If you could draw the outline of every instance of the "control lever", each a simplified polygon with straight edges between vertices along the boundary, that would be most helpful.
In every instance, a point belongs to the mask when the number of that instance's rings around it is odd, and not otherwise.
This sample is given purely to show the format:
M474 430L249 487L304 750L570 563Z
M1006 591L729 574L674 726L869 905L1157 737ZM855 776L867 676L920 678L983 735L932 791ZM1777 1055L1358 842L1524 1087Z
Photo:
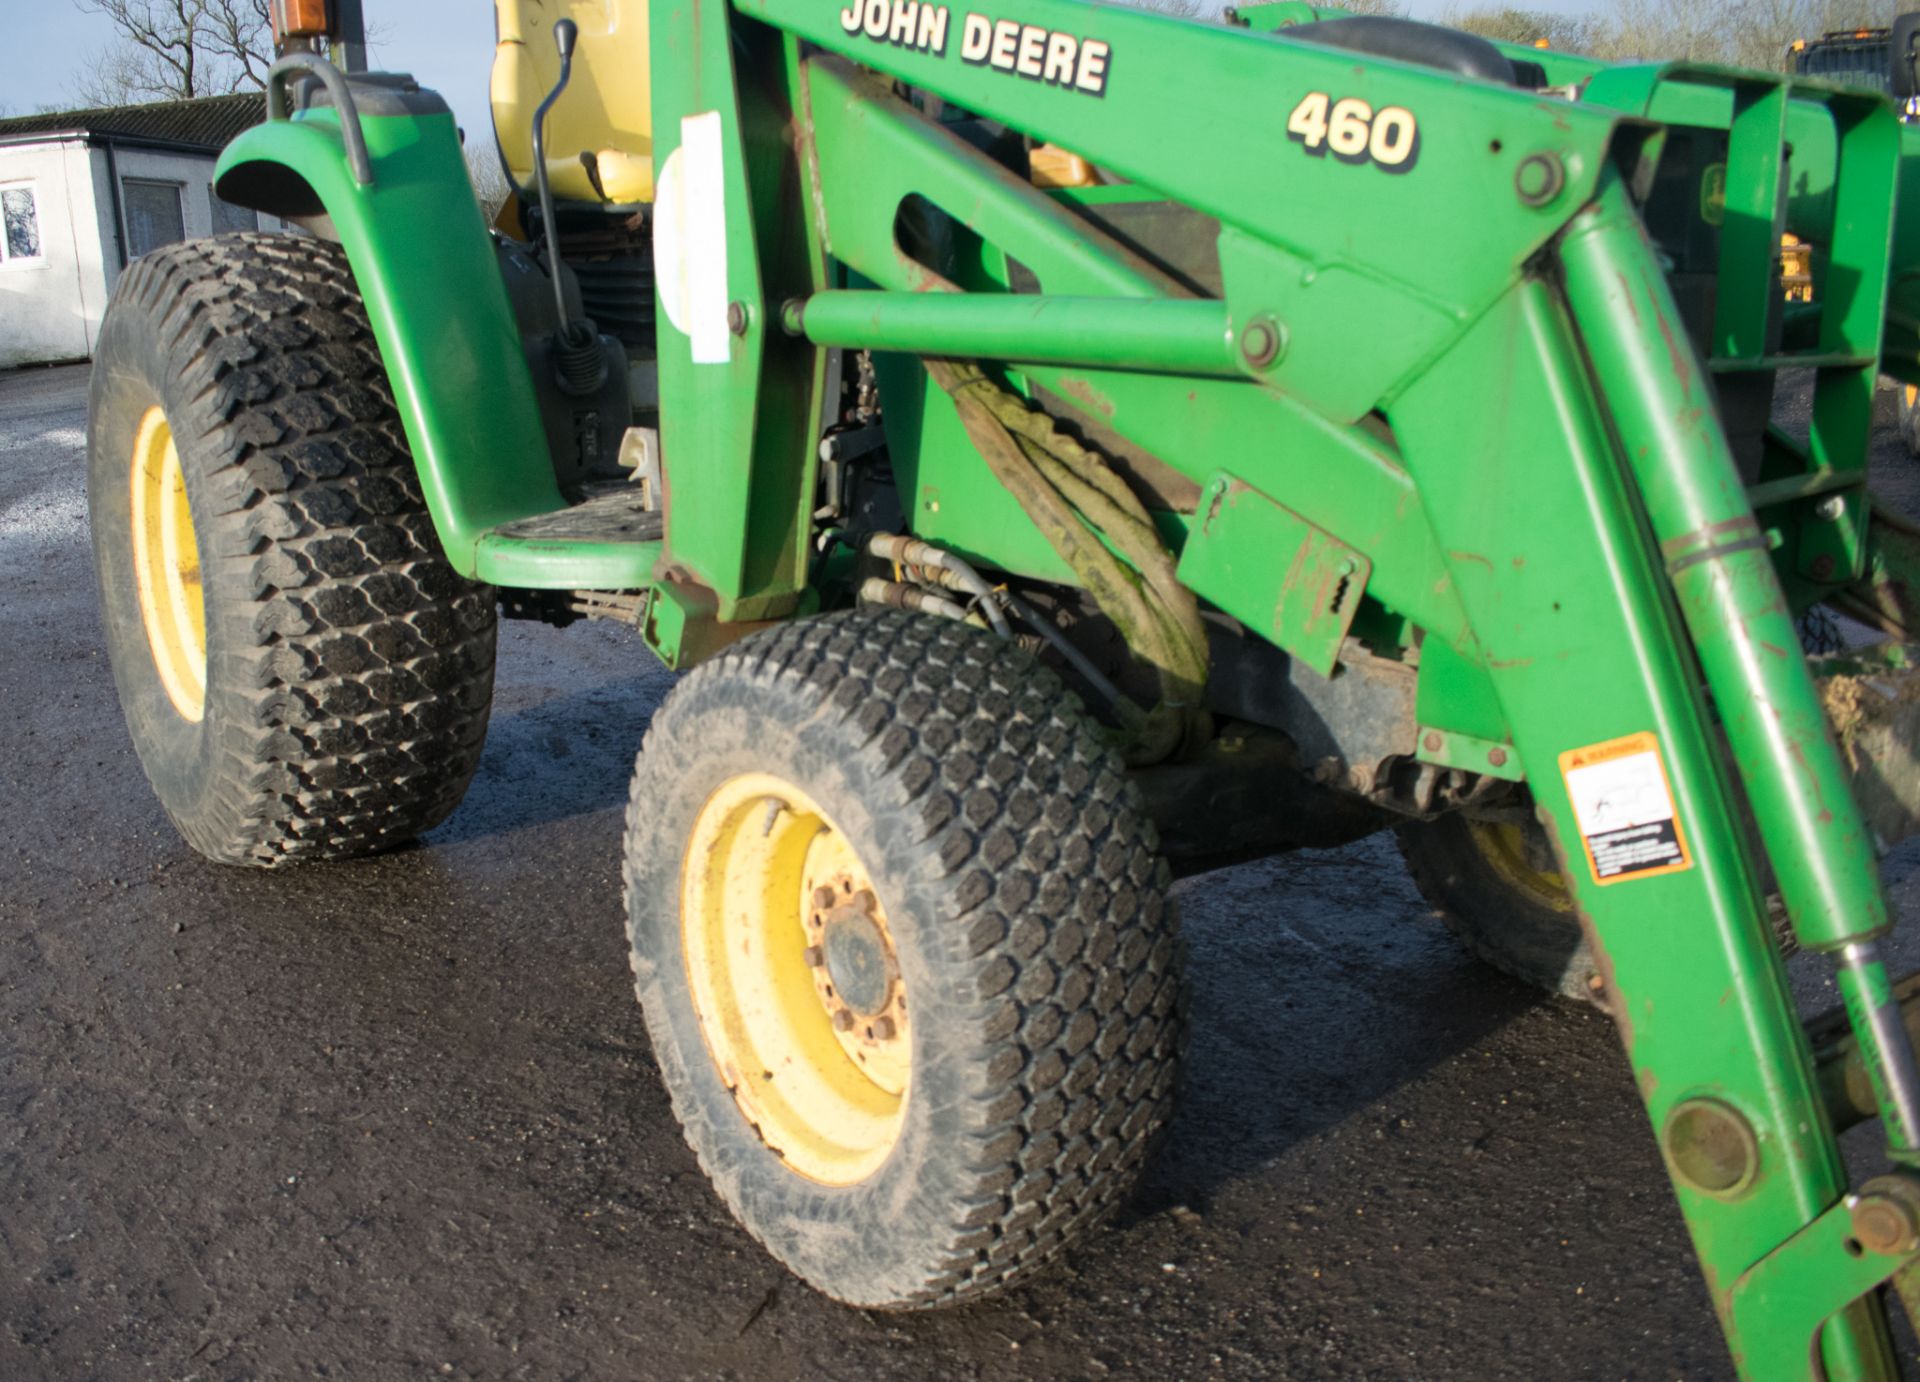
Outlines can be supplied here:
M596 325L588 318L571 318L564 289L555 212L546 159L545 125L548 113L570 82L572 56L577 42L577 26L570 18L556 21L553 31L561 66L558 81L535 112L532 135L535 175L559 325L552 340L556 380L563 390L576 398L596 395L606 380L606 365Z

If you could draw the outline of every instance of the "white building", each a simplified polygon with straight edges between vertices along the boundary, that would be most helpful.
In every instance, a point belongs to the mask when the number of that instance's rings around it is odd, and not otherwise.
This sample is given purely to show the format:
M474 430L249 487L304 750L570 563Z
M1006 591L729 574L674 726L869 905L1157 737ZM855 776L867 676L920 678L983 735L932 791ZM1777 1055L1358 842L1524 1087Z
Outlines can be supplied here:
M106 303L120 272L132 258L173 241L231 230L280 228L280 221L219 201L211 187L217 153L233 137L264 118L264 98L257 93L0 119L0 367L90 357Z

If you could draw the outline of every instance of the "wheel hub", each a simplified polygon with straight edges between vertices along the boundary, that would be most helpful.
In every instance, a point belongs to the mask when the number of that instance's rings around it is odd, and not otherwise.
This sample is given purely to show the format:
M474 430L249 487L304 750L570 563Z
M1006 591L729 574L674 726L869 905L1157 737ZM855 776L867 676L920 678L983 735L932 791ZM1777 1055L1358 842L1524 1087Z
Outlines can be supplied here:
M847 1008L860 1018L878 1017L887 1007L894 980L891 957L885 940L870 911L871 894L862 894L865 904L854 903L836 909L826 917L822 930L825 969L834 989Z
M132 446L130 532L135 584L145 632L161 684L177 714L191 722L202 720L205 711L207 649L200 563L177 445L162 408L150 407L141 420Z
M851 1185L869 1176L889 1155L903 1125L912 1062L904 990L885 909L851 842L804 790L770 774L750 773L731 779L715 791L693 821L682 879L682 937L694 1006L716 1067L750 1125L795 1173L827 1185Z

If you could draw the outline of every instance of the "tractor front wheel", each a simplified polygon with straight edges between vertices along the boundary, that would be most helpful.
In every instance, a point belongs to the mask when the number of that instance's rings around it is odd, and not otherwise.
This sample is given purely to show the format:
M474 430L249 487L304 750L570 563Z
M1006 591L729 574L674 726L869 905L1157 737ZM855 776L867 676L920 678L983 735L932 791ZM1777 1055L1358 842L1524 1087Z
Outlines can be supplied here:
M805 619L737 646L686 677L656 713L633 777L625 860L632 962L654 1050L685 1136L729 1209L783 1262L825 1294L860 1307L925 1308L990 1294L1043 1262L1125 1197L1170 1110L1182 1043L1179 950L1155 835L1119 762L1055 677L1013 646L959 625L890 611Z

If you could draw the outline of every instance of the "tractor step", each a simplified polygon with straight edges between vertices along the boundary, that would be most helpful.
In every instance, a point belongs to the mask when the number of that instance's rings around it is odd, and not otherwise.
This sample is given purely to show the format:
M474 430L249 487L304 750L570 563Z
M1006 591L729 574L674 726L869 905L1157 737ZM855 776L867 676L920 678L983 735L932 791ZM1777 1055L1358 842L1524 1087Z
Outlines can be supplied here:
M645 497L629 482L620 482L617 487L569 507L500 525L484 534L477 544L478 577L493 584L534 589L634 590L653 584L653 567L663 547L664 514L646 506Z

